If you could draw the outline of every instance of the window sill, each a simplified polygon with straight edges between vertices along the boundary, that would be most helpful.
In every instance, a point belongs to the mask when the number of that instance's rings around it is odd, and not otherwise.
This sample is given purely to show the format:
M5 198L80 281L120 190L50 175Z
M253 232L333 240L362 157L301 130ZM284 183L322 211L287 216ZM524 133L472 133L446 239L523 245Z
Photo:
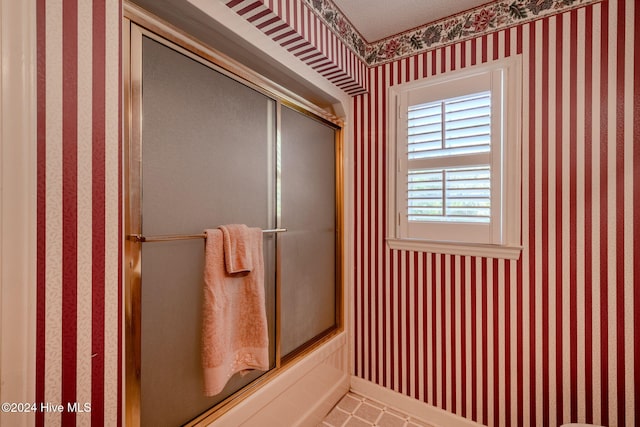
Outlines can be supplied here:
M407 250L425 252L454 255L467 256L475 256L515 260L519 259L522 250L522 246L510 246L479 244L474 244L451 242L431 241L415 239L403 239L387 238L387 243L391 249Z

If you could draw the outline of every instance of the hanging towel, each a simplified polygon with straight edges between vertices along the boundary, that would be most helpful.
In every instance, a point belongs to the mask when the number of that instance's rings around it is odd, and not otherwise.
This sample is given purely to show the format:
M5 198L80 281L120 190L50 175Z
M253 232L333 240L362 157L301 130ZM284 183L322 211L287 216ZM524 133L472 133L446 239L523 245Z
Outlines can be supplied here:
M249 238L249 228L243 224L231 224L218 227L223 233L224 256L227 273L251 272L253 268L251 255L253 242Z
M203 338L202 357L204 372L204 394L209 397L220 393L231 376L238 372L245 373L249 370L261 370L265 371L269 369L268 332L265 305L264 276L264 264L262 246L262 231L258 228L247 228L244 242L241 246L247 248L249 261L252 268L250 272L230 273L226 272L223 230L206 230L203 311Z

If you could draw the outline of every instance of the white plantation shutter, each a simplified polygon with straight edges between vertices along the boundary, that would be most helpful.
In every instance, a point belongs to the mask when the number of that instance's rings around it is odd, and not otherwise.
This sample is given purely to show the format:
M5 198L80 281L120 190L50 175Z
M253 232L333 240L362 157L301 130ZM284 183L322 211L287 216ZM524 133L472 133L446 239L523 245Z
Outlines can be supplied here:
M433 157L486 152L490 152L491 120L491 91L485 91L471 95L408 107L408 159L432 158Z
M458 222L489 223L491 215L490 178L490 169L487 165L483 167L416 170L409 170L408 175L407 202L407 213L409 221L445 221Z
M396 113L389 118L390 140L389 144L390 190L388 240L391 247L405 249L440 248L444 245L499 245L511 247L519 241L519 218L507 218L505 213L520 212L520 170L519 166L520 146L519 132L521 108L521 66L518 58L508 58L468 69L450 72L394 86L389 89L390 110Z
M438 221L484 223L489 223L491 219L491 168L490 163L491 141L491 91L484 91L463 96L416 105L407 106L407 176L406 199L408 221ZM442 167L440 160L445 156L450 156L454 165L449 167ZM430 163L437 167L426 168Z
M520 255L521 169L521 102L522 74L521 59L516 56L389 87L388 140L388 214L387 241L391 249L417 250L441 253L492 256L515 259Z

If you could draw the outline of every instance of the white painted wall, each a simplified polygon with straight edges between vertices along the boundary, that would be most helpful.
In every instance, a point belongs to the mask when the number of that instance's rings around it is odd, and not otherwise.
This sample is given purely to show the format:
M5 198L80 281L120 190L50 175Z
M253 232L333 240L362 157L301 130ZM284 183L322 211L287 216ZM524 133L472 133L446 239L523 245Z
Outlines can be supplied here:
M0 36L2 73L0 95L1 99L0 114L0 403L35 402L35 320L36 278L36 29L35 1L0 0ZM3 406L0 416L0 425L23 426L33 425L33 413L11 413Z

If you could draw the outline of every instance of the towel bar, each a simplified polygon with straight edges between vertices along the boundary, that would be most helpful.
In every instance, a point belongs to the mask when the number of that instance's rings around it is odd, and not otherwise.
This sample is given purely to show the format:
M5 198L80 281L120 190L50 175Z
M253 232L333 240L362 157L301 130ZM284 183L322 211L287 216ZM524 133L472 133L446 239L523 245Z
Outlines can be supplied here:
M137 234L132 234L127 236L127 239L133 241L137 243L154 242L171 241L180 240L199 239L203 239L207 237L203 232L202 234L182 235L171 235L149 236L145 236ZM265 234L270 233L276 233L285 232L288 230L285 228L277 228L275 229L266 229L261 231Z

